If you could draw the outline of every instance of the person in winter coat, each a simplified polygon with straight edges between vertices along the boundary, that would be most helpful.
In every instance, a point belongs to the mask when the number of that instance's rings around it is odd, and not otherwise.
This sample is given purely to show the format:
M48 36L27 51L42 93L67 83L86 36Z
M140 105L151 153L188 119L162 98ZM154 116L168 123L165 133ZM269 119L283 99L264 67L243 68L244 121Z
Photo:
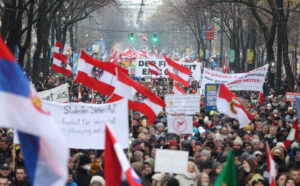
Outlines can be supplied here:
M91 161L89 157L85 155L84 155L80 158L78 167L76 171L76 177L75 181L77 182L78 186L86 186L90 184L91 175L90 174L91 167L90 165Z
M144 161L144 172L142 178L142 185L145 186L152 186L152 177L154 174L154 168L155 160L152 158L148 158L148 159Z
M198 178L200 174L198 169L195 163L189 161L188 164L188 170L186 174L179 174L174 177L178 180L180 186L197 186L198 182Z
M73 175L72 170L69 169L68 178L66 186L79 186L77 184L73 179Z
M245 185L247 184L247 180L251 180L250 179L253 175L254 174L258 171L257 170L256 164L254 160L246 159L244 161L243 159L242 165L239 171L238 172L237 177L238 181L238 185Z

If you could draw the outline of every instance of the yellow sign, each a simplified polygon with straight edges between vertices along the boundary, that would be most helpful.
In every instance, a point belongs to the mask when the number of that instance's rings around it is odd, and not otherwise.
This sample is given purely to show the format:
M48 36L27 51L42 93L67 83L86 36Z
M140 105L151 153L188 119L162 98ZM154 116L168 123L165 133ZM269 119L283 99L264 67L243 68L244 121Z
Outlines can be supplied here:
M254 53L252 49L247 49L247 58L248 64L252 64L253 63Z
M204 58L204 53L202 49L200 49L199 53L199 57L202 58Z

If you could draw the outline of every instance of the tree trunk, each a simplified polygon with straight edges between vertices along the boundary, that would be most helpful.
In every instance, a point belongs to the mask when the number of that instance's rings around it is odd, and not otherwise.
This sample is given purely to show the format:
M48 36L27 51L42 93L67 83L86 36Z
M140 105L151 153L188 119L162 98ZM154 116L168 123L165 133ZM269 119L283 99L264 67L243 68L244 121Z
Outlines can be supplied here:
M69 28L69 33L70 41L70 45L72 49L72 51L75 51L74 38L74 31L73 26L72 24Z
M294 75L293 75L290 63L288 56L288 40L287 25L287 21L285 21L283 25L283 44L282 48L283 52L283 60L285 68L286 75L289 87L288 86L289 91L294 91L295 81Z

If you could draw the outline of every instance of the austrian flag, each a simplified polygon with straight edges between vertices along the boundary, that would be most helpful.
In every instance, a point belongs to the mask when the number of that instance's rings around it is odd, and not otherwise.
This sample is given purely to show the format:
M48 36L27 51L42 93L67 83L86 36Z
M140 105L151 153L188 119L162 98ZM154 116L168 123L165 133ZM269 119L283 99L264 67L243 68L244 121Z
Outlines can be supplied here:
M115 88L114 94L111 97L107 102L112 102L117 101L123 98L128 99L128 108L142 113L148 118L149 124L151 124L156 120L156 116L161 112L165 106L165 102L159 97L155 95L149 90L134 80L132 79L122 72L118 70L117 73L117 82Z
M175 84L174 83L172 94L179 95L187 94L185 92L176 81Z
M242 128L253 120L253 116L246 110L240 101L224 84L220 84L219 93L218 92L217 103L217 109L218 111L238 120L240 124L240 128Z
M165 58L167 63L167 73L169 77L175 81L179 82L185 86L185 87L189 87L189 79L191 74L191 70L188 68L180 65L173 61L169 58Z
M83 51L81 51L81 53L78 64L78 72L75 81L93 89L98 91L100 93L108 96L112 95L113 92L115 87L116 79L115 72L115 68L118 68L125 73L128 71L114 64L106 62L101 61L93 58L89 56Z
M68 58L67 56L63 54L63 47L61 43L57 41L56 42L53 53L53 61L52 70L57 71L55 72L61 73L68 76L71 76L72 72L72 69L68 63Z
M148 72L151 74L153 74L157 76L158 75L162 72L161 71L151 60L148 64L149 64Z

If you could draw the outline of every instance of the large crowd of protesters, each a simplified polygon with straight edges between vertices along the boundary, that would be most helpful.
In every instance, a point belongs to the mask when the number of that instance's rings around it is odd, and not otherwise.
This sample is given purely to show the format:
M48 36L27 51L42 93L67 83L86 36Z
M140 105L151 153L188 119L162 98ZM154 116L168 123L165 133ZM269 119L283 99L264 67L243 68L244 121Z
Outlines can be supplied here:
M235 91L237 96L247 101L245 106L254 118L253 122L243 128L239 128L238 121L215 111L206 112L203 95L201 95L200 112L193 116L193 134L180 136L168 133L167 124L167 116L165 112L158 115L154 124L149 125L146 117L134 111L129 123L130 129L130 148L125 150L131 165L141 179L144 186L208 186L213 184L222 170L230 150L233 149L235 157L236 177L239 186L265 186L269 185L268 165L266 155L266 144L269 143L276 166L276 182L278 186L300 186L300 140L294 141L286 150L284 143L297 117L296 105L285 101L285 89L281 90L279 96L272 87L265 83L264 88L265 101L261 106L258 102L259 96L258 92L244 91ZM105 185L103 168L110 165L103 165L103 150L89 150L71 149L68 165L69 172L67 186L101 186ZM0 186L26 186L30 185L26 172L21 147L13 142L14 130L1 128L0 133ZM91 103L94 95L96 104L106 103L106 97L86 87L77 84L74 79L62 76L52 75L45 78L41 77L41 81L35 85L37 91L47 90L58 86L66 82L70 85L69 90L70 102L78 102L78 90L81 89L81 102ZM155 158L157 149L166 149L188 151L189 155L188 168L185 174L168 174L155 172ZM163 99L165 95L171 93L173 82L165 78L156 78L146 87ZM199 93L200 89L199 81L190 82L190 88L184 88L186 93L191 94Z

